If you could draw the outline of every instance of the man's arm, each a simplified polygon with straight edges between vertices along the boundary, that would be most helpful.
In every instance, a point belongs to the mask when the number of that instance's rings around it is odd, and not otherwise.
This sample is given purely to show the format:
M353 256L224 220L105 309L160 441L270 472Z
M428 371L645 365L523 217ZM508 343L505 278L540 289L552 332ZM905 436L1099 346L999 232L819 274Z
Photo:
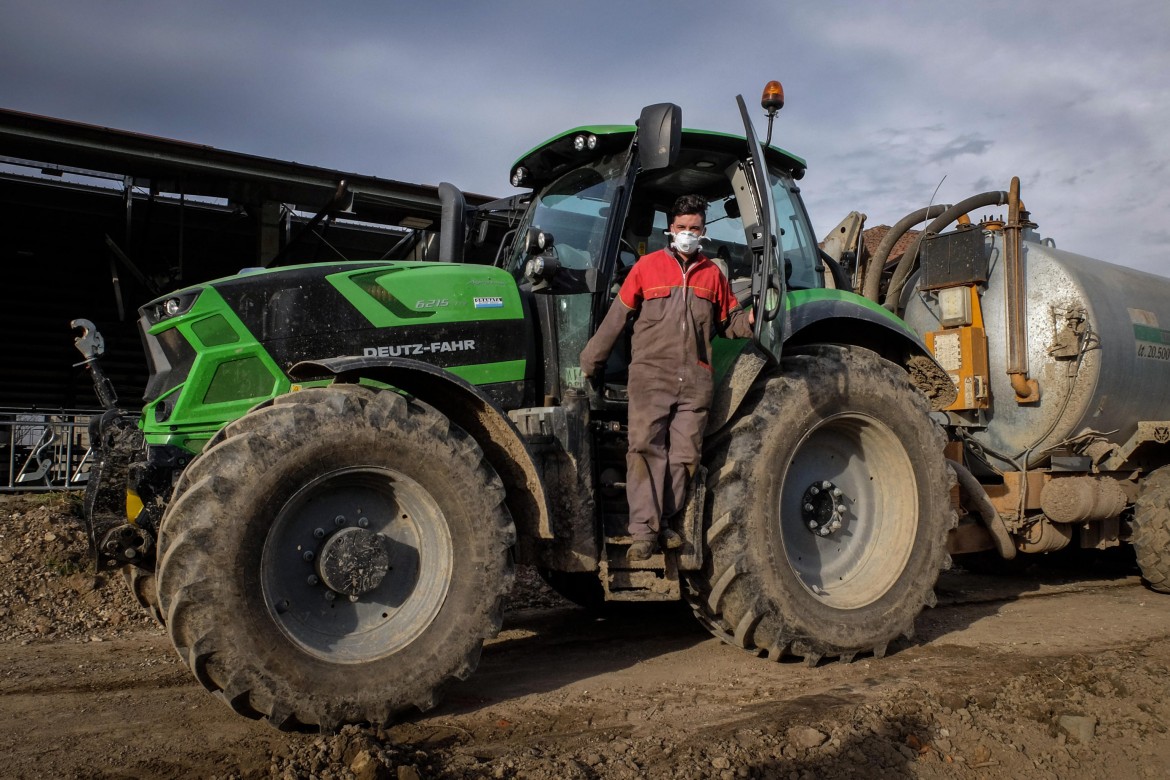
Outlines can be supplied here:
M754 309L748 310L737 308L730 312L728 317L720 326L721 335L727 338L749 338L753 336L755 318Z
M606 316L593 336L586 345L580 356L580 364L583 374L587 377L600 377L606 362L612 350L634 310L625 304L619 295L613 302Z
M718 285L718 303L720 311L720 320L716 328L717 332L725 338L751 338L754 334L755 314L754 307L750 311L742 308L732 292L730 285L725 276L720 271Z

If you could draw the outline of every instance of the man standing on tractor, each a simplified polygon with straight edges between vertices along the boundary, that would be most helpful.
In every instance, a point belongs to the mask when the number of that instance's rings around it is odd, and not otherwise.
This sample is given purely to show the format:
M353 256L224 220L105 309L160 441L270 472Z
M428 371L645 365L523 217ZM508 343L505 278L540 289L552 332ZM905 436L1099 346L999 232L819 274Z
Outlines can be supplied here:
M628 322L633 317L632 353L628 376L628 440L626 486L629 515L629 534L633 541L626 554L629 560L647 560L660 545L670 550L682 545L681 537L668 525L671 518L685 507L686 489L700 462L702 439L713 394L711 339L716 333L733 338L751 337L755 314L741 309L725 276L698 248L705 235L706 199L697 195L684 195L676 200L669 215L670 246L639 258L626 278L611 308L579 358L585 377L600 381L609 355Z

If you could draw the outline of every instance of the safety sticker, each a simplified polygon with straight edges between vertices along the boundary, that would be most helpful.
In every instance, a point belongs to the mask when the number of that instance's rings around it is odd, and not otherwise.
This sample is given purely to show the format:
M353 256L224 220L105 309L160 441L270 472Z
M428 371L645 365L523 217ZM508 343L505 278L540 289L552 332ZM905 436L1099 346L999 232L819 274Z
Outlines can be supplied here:
M502 297L476 297L473 299L474 303L474 308L478 309L483 308L502 308L504 305Z
M1147 325L1136 324L1133 325L1136 345L1136 354L1138 358L1166 361L1170 361L1170 331Z

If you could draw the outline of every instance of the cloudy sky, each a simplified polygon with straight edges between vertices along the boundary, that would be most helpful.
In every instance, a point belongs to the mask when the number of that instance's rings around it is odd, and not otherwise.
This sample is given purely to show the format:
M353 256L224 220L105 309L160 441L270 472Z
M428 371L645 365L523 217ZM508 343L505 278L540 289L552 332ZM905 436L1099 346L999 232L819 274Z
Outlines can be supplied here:
M0 13L0 107L24 111L409 182L451 181L468 191L507 196L509 166L521 153L556 133L583 124L632 123L643 105L669 101L682 105L685 125L737 133L736 93L754 106L766 80L781 79L788 99L772 139L810 164L801 188L821 236L851 209L869 214L869 225L888 224L932 201L950 203L985 190L1007 190L1012 175L1021 176L1023 197L1042 233L1065 249L1169 275L1170 218L1170 4L1166 0L955 2L605 0L565 3L548 0L284 2L6 0Z

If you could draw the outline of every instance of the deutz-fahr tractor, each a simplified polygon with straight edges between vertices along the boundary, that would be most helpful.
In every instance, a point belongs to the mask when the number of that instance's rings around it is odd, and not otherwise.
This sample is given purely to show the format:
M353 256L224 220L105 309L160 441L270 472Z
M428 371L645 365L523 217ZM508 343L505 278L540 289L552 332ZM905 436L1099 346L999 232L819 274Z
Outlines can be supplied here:
M123 566L135 593L162 623L197 680L241 714L284 728L333 728L349 722L384 722L407 710L432 707L445 683L467 678L477 666L483 642L497 633L516 564L532 566L565 597L597 610L619 601L687 601L702 624L723 641L771 659L877 656L912 629L947 559L954 481L931 410L951 403L954 387L915 333L887 310L852 292L840 266L819 249L797 187L807 164L770 143L773 119L784 98L776 82L764 93L769 135L761 145L740 97L744 137L682 128L680 107L664 103L645 108L635 126L582 126L524 153L510 173L521 194L470 210L448 184L442 262L339 262L254 271L184 289L142 306L140 324L151 372L141 419L129 429L110 413L101 439L131 443L106 453L95 497L128 471L128 518L92 520L95 541L105 567ZM602 381L587 382L577 365L580 353L638 256L664 246L667 208L684 192L709 199L707 255L722 264L738 297L756 312L754 338L716 341L715 386L702 463L674 525L685 544L644 561L627 561L625 474L628 344L614 351ZM486 219L508 227L492 265L458 262Z

